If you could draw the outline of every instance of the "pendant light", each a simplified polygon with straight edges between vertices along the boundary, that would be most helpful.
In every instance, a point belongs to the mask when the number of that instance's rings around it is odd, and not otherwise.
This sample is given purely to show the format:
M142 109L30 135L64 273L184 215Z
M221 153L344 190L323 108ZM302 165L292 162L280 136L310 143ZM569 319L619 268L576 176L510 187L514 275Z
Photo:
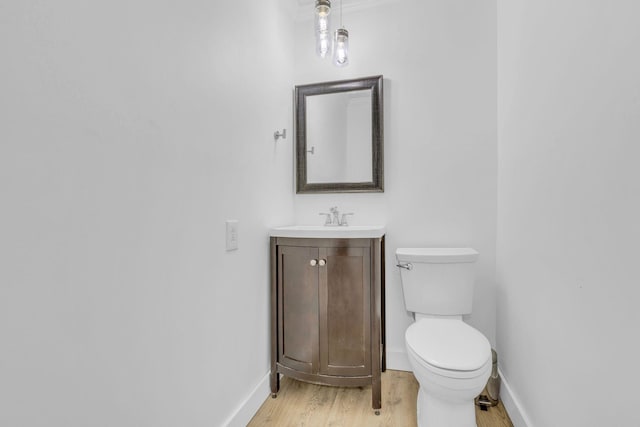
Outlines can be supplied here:
M349 61L348 55L349 43L349 34L342 24L342 0L340 0L340 28L335 30L333 41L333 62L335 66L342 67L348 65Z
M335 66L342 67L347 66L349 62L348 53L349 44L348 33L347 29L342 28L336 30L334 35L333 58L333 62Z
M315 14L314 18L315 24L316 48L316 52L319 57L325 58L330 48L330 22L331 4L330 0L315 0Z

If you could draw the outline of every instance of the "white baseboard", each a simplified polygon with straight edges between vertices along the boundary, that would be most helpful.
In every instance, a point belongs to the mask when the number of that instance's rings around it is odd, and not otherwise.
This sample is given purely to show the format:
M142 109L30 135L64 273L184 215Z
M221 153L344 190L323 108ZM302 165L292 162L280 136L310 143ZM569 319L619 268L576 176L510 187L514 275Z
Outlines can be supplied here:
M387 369L405 371L412 372L412 369L408 359L407 352L403 349L387 349L386 360L387 361L386 365Z
M268 372L252 391L222 424L225 427L246 427L249 422L256 413L265 400L270 394L269 374Z
M514 426L515 427L534 427L527 415L522 405L514 393L502 371L498 367L498 371L501 378L500 398Z

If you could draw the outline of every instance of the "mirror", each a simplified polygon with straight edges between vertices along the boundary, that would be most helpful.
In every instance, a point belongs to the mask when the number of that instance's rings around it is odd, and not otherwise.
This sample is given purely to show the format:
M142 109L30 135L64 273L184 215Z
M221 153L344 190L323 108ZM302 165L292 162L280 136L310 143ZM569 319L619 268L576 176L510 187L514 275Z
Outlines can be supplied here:
M296 193L383 192L383 122L382 75L364 78L295 86L296 158Z

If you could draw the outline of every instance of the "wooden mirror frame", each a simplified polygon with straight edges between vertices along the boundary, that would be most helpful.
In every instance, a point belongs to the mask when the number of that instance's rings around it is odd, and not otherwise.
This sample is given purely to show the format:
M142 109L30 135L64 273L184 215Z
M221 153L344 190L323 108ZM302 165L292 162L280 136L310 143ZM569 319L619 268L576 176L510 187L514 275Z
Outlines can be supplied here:
M295 86L295 119L296 141L296 193L330 193L353 192L384 192L383 135L383 75L369 77ZM310 96L371 89L372 139L372 182L341 182L311 183L307 182L307 171L306 116L307 112L306 105L306 97Z

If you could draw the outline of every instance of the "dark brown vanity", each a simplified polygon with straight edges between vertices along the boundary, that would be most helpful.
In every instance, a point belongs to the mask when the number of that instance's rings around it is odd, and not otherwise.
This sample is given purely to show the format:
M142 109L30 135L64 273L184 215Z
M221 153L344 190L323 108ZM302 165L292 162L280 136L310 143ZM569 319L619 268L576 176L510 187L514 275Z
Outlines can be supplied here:
M381 409L381 372L385 369L384 302L384 229L375 237L357 237L368 233L345 233L346 238L341 237L341 229L323 233L320 226L318 233L271 233L271 388L274 398L279 389L279 374L317 384L339 386L372 386L372 407L376 410ZM307 237L316 235L333 237Z

